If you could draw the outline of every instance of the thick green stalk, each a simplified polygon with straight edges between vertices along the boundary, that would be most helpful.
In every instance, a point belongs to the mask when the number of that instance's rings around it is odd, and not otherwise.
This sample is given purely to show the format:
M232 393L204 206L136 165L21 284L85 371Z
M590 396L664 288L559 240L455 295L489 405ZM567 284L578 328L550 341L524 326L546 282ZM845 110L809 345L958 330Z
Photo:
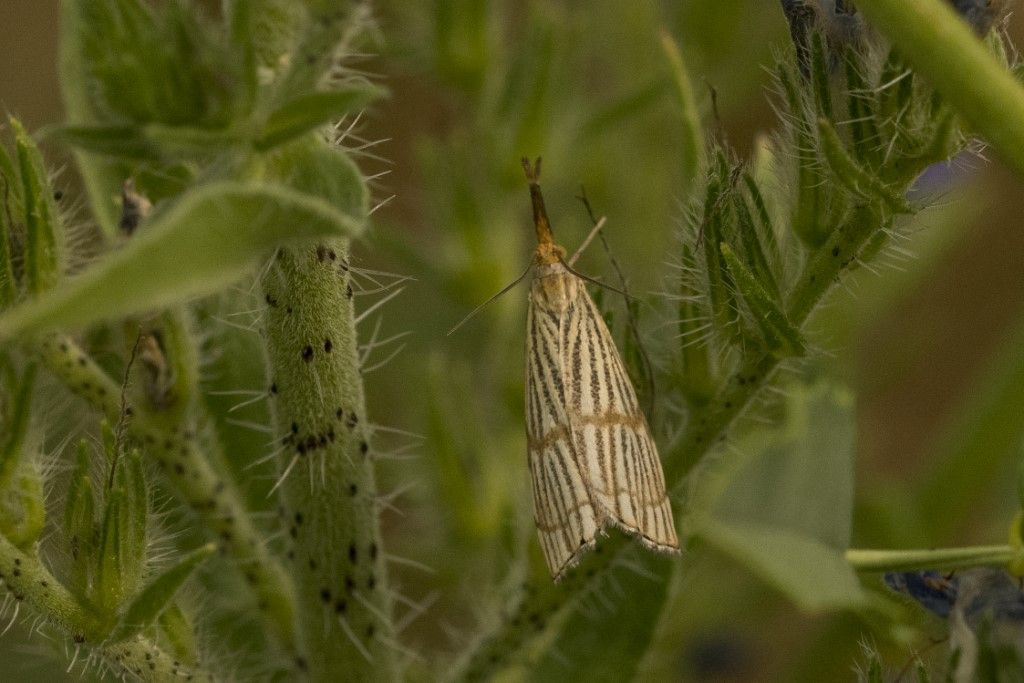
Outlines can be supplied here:
M105 633L102 621L91 611L78 602L70 592L52 576L37 558L20 551L4 537L0 535L0 591L11 594L17 603L23 603L33 611L45 617L48 623L70 636L75 643L95 651L112 668L130 678L134 676L144 681L214 680L212 675L196 668L183 665L149 639L140 636L117 644L104 644Z
M1014 77L982 43L964 20L955 14L949 3L938 0L857 0L857 7L877 29L888 37L907 61L926 78L977 132L988 140L1003 159L1024 176L1024 90Z
M303 248L281 248L262 281L265 309L267 351L275 432L281 447L279 484L282 522L288 530L287 554L296 589L300 649L305 652L309 676L316 681L336 680L342 671L347 681L395 679L397 675L394 660L394 634L380 536L374 472L359 364L353 302L347 262L348 242L334 240Z
M1004 566L1020 554L1020 550L1008 545L919 550L896 550L850 549L845 552L846 561L857 571L905 571L927 569L940 569L947 570L988 565Z
M173 427L163 429L153 424L128 402L127 408L133 412L127 423L127 434L145 447L146 453L166 476L179 496L197 515L207 529L209 535L217 539L221 552L234 559L256 597L258 605L266 620L268 633L276 635L288 649L291 645L294 614L289 583L275 559L271 556L234 483L220 476L205 455L196 434ZM43 362L68 388L85 399L102 412L111 423L117 423L121 415L121 387L68 337L50 336L39 345L38 351Z

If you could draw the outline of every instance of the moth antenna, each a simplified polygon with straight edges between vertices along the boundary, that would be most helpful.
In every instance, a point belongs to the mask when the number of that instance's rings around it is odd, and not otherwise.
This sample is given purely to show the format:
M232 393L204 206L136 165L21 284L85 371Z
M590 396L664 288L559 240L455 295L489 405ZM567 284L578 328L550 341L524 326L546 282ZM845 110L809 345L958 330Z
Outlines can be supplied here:
M486 306L506 293L525 278L529 273L533 265L532 262L516 279L507 285L498 292L479 305L446 333L446 336L450 336L472 318Z
M563 258L559 257L558 261L572 274L579 278L596 285L621 295L629 300L640 300L619 289L590 277L579 272L572 268Z

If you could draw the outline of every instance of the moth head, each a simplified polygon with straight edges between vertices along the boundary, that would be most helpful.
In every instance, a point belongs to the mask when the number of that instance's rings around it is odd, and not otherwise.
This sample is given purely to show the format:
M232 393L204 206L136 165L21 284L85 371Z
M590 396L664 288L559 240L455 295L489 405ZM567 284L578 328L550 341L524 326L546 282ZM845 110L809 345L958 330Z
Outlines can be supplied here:
M566 252L564 248L552 242L540 242L537 247L535 254L535 260L538 265L547 265L557 263L561 263L566 258Z

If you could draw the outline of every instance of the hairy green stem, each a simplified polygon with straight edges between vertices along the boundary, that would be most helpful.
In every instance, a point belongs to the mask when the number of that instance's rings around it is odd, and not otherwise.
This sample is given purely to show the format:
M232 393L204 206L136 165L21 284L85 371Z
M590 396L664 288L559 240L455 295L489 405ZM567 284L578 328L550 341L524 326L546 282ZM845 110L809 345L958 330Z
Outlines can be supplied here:
M336 239L304 248L280 248L262 281L266 324L266 346L272 391L272 415L280 451L280 494L282 523L288 530L287 556L296 588L299 642L312 681L335 681L342 671L347 681L396 679L394 631L378 519L378 502L359 364L352 289L349 279L347 240Z
M49 624L64 632L80 646L94 650L113 669L125 675L146 681L215 680L211 674L179 662L149 639L141 636L117 643L105 643L104 622L83 605L61 584L49 572L37 558L21 551L0 534L0 589L12 595L17 605L24 604L34 612L43 616Z
M1012 75L974 34L966 22L954 13L950 3L937 0L857 0L857 7L877 29L888 37L908 62L929 81L975 130L992 144L1004 160L1024 176L1024 90Z
M292 648L294 611L289 582L268 550L233 482L217 473L204 453L194 432L173 426L165 429L155 425L129 403L125 406L132 412L127 422L127 434L145 447L145 451L166 476L179 496L199 517L210 536L215 537L222 552L233 559L256 597L259 608L265 618L267 631L281 641L286 649ZM122 418L121 387L111 378L69 337L51 335L39 345L38 352L44 365L70 389L101 411L113 425Z
M491 679L496 672L522 659L523 653L530 651L529 644L547 638L554 638L571 613L570 608L601 582L604 572L625 552L629 551L629 542L623 534L615 533L596 547L594 552L584 558L579 566L569 571L560 583L554 584L545 576L539 580L525 582L514 596L513 604L503 615L495 632L483 634L456 665L445 679L452 681L475 681Z
M920 570L921 569L953 569L973 567L985 565L1006 565L1021 553L1020 549L1009 545L917 550L848 549L845 554L846 560L855 570L869 572Z

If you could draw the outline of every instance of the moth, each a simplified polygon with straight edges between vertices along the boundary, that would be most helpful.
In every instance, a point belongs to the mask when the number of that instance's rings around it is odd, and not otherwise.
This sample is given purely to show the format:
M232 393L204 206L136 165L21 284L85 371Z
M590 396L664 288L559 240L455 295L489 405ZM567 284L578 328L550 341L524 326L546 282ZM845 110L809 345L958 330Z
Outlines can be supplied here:
M635 392L605 322L586 289L584 280L572 270L564 249L555 243L539 186L540 158L533 167L523 158L530 191L537 241L529 300L526 345L526 428L535 517L542 553L556 583L595 545L598 532L614 526L636 537L647 548L661 552L679 553L679 544L659 456Z

